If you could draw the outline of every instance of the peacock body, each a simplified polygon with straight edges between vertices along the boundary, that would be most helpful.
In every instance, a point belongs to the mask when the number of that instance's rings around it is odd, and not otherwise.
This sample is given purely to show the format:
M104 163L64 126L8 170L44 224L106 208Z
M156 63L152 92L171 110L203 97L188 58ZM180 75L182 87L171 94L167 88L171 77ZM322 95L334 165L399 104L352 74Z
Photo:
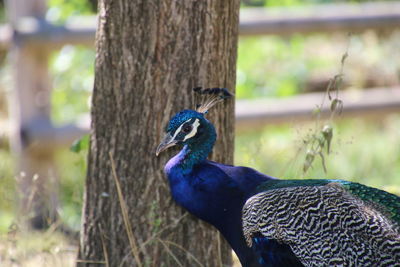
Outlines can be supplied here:
M196 110L184 110L176 114L170 121L166 129L167 134L157 149L157 154L171 146L182 145L182 150L167 162L164 170L168 178L172 195L176 202L201 219L213 225L222 233L237 255L243 266L248 267L273 266L400 266L400 198L387 192L355 183L338 180L281 180L265 175L250 168L227 165L207 160L207 156L211 152L216 139L216 132L214 127L204 116L208 109L215 104L230 96L226 89L215 88L196 91L212 97Z

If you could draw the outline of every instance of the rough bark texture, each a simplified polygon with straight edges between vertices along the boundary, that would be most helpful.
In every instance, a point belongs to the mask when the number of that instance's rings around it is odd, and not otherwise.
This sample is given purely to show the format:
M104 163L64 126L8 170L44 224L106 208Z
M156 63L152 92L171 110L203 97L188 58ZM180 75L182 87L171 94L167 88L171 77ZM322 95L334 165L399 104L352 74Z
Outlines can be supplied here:
M235 74L239 4L239 0L203 1L188 0L183 1L115 0L101 0L99 4L99 24L97 38L96 72L92 111L92 132L88 166L79 259L79 265L94 265L99 261L107 261L110 266L141 266L132 254L121 212L115 181L113 177L109 153L113 156L127 206L135 240L140 248L140 261L143 266L231 266L231 250L215 229L188 214L171 199L168 182L162 171L165 163L177 151L171 150L155 158L155 149L163 135L165 126L170 117L178 111L195 105L191 87L199 86L235 88ZM216 125L219 137L213 155L214 160L229 163L233 162L234 112L234 100L213 109L207 117Z

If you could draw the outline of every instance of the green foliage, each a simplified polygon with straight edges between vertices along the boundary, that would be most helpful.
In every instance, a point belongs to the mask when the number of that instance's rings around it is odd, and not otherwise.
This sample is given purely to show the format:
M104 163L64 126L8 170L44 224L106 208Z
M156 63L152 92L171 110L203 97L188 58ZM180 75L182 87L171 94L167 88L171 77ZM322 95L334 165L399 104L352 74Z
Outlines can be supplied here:
M270 96L281 97L291 96L302 92L304 85L305 79L310 76L313 72L318 71L329 70L336 59L332 56L321 55L307 56L309 48L309 39L300 35L295 35L286 39L274 36L244 38L240 39L239 44L237 72L237 81L236 94L238 98L250 98ZM318 45L325 38L319 35L311 37Z
M71 145L70 150L73 152L78 153L82 151L84 152L88 151L89 145L89 135L84 135L84 136L77 140Z
M85 135L71 144L70 151L60 151L57 156L57 160L60 170L60 186L62 189L60 193L60 197L62 209L60 209L60 214L62 221L72 229L79 231L81 220L81 213L83 202L83 195L85 175L86 174L87 156L89 148L90 135Z
M356 3L370 2L372 0L317 0L242 0L242 6L249 7L249 6L254 7L285 7L300 6L318 4L326 4L345 3L349 2ZM380 1L388 1L386 0L377 0ZM388 0L391 1L397 1L395 0Z
M59 195L61 207L59 210L62 221L71 228L77 231L80 227L81 219L82 202L84 178L86 171L86 161L87 151L82 148L81 153L74 153L70 151L61 151L57 153L56 160L58 165L60 188ZM6 233L16 220L17 199L19 194L16 184L16 179L13 173L14 165L14 160L8 151L0 150L0 192L2 199L0 202L0 234Z
M59 196L61 204L60 215L62 221L72 229L79 231L81 220L81 213L83 202L83 195L86 167L87 150L82 150L78 153L74 153L70 151L60 151L57 155L57 160L60 177L60 194Z
M5 1L1 1L0 4L0 23L5 23L6 21L6 16L4 2Z
M15 207L16 197L16 191L15 180L13 172L14 167L14 163L13 159L8 151L2 150L0 148L0 193L1 197L0 206L0 233L6 232L11 224L14 218Z
M287 7L290 6L294 6L302 4L306 4L309 2L315 2L315 0L314 1L290 0L265 0L265 2L264 6L269 7L279 6L283 6Z
M86 0L48 0L48 11L46 17L50 20L54 22L60 23L66 21L70 16L79 15L90 15L94 14L93 12L93 8L90 3Z
M93 86L94 76L94 64L95 52L90 49L80 47L68 46L64 46L60 52L53 54L50 62L51 72L53 79L52 106L52 120L58 124L77 121L78 116L89 112L89 102Z

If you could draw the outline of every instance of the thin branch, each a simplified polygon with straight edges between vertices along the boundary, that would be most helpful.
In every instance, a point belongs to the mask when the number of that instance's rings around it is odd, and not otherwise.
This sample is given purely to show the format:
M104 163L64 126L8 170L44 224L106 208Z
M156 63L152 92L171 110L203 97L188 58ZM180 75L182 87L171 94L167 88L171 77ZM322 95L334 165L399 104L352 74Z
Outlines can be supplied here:
M184 267L177 257L174 254L169 248L164 241L158 238L157 240L162 244L168 253L176 262L180 267Z
M145 241L140 245L140 249L144 248L146 245L152 241L153 241L161 234L169 228L174 227L184 218L190 214L187 212L186 211L183 215L173 222L167 225L161 229L156 233L154 234Z
M180 249L186 253L187 253L187 255L191 257L200 267L205 267L194 255L184 248L178 244L174 242L170 241L161 241L166 243L172 245Z
M341 88L344 74L344 65L347 58L350 45L350 40L351 34L349 34L349 38L347 44L345 53L341 57L340 65L338 73L332 78L330 80L320 104L315 111L316 116L315 123L312 133L308 134L304 141L304 146L307 152L303 166L303 173L305 173L312 167L315 157L318 156L321 158L322 166L325 174L327 173L327 169L324 154L324 148L326 145L326 152L329 156L333 134L333 132L331 124L336 114L340 115L343 108L343 101L339 97L339 92ZM329 121L322 127L320 126L321 118L321 112L324 107L326 98L330 103L330 114Z
M100 236L102 244L103 252L105 260L105 263L106 267L109 267L109 261L108 254L104 239L104 232L100 224L99 228L100 226Z
M138 245L132 229L128 214L128 209L122 193L122 192L119 179L116 172L114 160L111 152L109 152L109 154L112 170L113 176L116 184L118 195L119 200L125 226L125 228L127 232L128 238L132 252L133 255L135 260L139 267L143 267L143 265L140 259Z
M85 263L100 264L106 264L106 263L105 261L101 261L87 260L82 260L78 259L74 261L77 263Z

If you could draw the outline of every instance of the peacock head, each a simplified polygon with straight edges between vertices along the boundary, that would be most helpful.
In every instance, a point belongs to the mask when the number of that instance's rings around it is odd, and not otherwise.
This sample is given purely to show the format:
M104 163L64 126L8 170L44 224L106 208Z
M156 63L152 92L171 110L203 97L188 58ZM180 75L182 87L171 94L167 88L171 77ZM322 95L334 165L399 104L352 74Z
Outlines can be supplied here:
M195 146L206 141L211 141L213 144L216 135L214 127L204 116L211 107L220 102L221 102L233 95L225 88L209 88L203 89L199 87L192 89L203 98L202 104L198 104L196 110L184 110L179 112L171 118L166 128L166 134L164 138L157 148L156 153L157 156L163 151L170 147L177 145L182 145Z

